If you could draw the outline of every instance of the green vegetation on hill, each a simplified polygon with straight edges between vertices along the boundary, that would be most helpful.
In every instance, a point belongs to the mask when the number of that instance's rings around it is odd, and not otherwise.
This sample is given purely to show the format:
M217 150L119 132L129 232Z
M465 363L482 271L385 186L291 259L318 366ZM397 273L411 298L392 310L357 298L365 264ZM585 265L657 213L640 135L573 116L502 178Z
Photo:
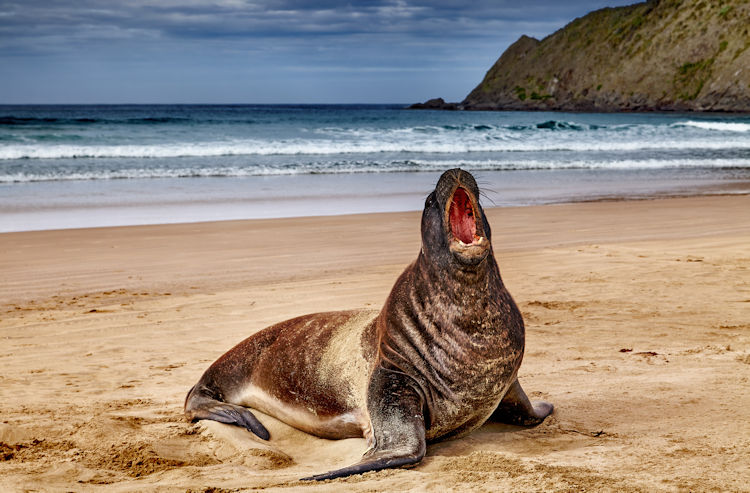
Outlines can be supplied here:
M524 35L506 50L478 85L458 107L468 109L492 109L598 111L750 111L750 2L746 0L653 0L625 7L601 9L578 19L540 41Z

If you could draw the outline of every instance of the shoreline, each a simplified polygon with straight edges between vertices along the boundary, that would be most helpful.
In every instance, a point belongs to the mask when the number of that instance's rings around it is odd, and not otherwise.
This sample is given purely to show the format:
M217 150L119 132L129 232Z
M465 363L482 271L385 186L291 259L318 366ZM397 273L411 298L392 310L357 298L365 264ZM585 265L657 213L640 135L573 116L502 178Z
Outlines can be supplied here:
M103 230L113 228L128 228L188 225L196 225L231 222L271 221L283 219L313 219L337 217L362 216L384 214L417 213L418 209L399 209L399 210L347 212L325 214L289 215L266 217L250 217L202 220L178 220L171 222L120 224L93 226L78 226L38 229L0 230L0 238L5 235L28 233L59 232L81 230ZM677 199L686 199L720 197L733 197L750 196L750 191L746 190L750 183L737 185L738 191L729 191L735 186L725 185L726 190L701 193L688 192L682 193L671 193L643 196L623 196L619 195L605 196L598 198L588 198L574 199L556 202L547 202L539 204L530 204L495 206L490 206L487 210L500 209L510 209L532 207L550 207L580 204L662 201Z
M182 224L215 221L327 216L420 210L430 185L439 177L440 171L425 171L418 173L347 174L174 179L126 180L111 182L48 182L0 187L6 194L0 201L0 234L10 232L165 224ZM489 206L510 207L604 201L654 200L668 198L750 194L750 180L742 173L686 170L678 177L667 170L611 170L599 172L589 170L571 169L567 170L527 170L474 172L486 191L484 200Z
M458 102L447 102L440 98L434 98L423 102L412 103L402 109L411 110L430 111L501 112L542 112L580 114L617 114L621 113L636 114L682 115L729 116L750 116L750 109L731 110L727 109L695 109L688 107L661 106L647 107L615 106L605 107L596 105L593 101L566 106L562 105L558 106L542 102L537 105L528 105L520 101L514 104L496 105L474 105L470 103Z
M257 413L272 435L269 442L252 439L245 430L212 422L187 423L181 410L186 393L210 363L242 339L265 326L306 313L357 308L379 309L398 275L420 250L419 211L369 214L10 233L0 235L0 415L0 476L9 491L39 490L124 491L143 490L249 490L294 491L317 487L298 478L355 463L366 448L363 439L321 440ZM316 486L362 492L375 490L546 491L747 491L750 431L736 424L750 421L747 368L750 363L750 254L750 197L743 195L518 207L487 208L493 246L504 281L522 311L526 327L526 352L518 377L531 398L554 402L555 414L531 430L488 423L466 437L428 445L427 457L415 468L380 471Z

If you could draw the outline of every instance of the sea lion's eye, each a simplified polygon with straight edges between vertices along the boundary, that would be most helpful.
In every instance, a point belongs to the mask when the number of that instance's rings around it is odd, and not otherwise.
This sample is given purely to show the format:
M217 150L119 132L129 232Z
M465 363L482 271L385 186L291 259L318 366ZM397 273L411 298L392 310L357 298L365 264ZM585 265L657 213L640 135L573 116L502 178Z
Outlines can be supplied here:
M425 207L429 207L433 205L435 199L435 195L434 192L427 196L425 203Z

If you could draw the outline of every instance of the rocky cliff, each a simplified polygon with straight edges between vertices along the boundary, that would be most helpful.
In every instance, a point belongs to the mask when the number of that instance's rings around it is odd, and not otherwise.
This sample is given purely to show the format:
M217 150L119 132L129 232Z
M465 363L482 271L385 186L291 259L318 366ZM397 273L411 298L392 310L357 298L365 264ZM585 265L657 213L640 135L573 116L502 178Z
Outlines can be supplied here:
M750 112L750 7L748 0L653 0L626 7L601 9L578 19L540 41L524 35L506 50L479 84L457 107L467 109L557 110L584 111L731 111Z

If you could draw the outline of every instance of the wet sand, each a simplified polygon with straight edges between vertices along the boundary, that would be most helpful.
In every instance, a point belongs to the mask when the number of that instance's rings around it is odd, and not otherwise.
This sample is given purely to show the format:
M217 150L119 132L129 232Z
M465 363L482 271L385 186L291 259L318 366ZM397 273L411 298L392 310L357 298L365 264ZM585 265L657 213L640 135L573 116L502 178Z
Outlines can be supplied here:
M501 491L750 491L750 196L723 196L680 199L587 203L488 210L495 250L505 282L523 311L527 326L527 351L518 378L532 397L553 401L556 414L532 430L489 423L465 438L431 445L424 461L414 468L375 472L326 484L298 482L297 478L354 463L366 448L362 439L327 441L308 435L261 415L273 438L265 444L243 430L212 422L189 424L182 417L184 395L211 362L249 334L279 320L314 311L380 307L399 273L419 252L418 212L13 233L0 234L0 490L141 491L307 490L312 491Z

